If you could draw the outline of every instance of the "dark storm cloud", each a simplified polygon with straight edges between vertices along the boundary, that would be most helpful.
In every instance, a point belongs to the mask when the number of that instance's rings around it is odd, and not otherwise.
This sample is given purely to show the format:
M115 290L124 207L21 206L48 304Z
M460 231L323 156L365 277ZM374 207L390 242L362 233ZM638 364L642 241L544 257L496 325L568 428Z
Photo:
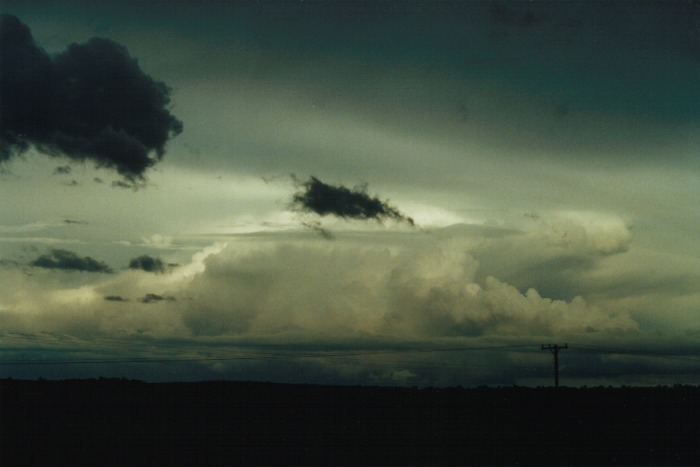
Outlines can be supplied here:
M50 254L42 255L30 263L29 265L48 269L73 270L77 271L111 273L111 268L105 263L94 259L88 256L84 257L80 257L75 253L67 250L59 249L52 249Z
M414 225L414 221L390 205L376 197L368 195L366 185L361 185L350 189L341 185L335 186L326 184L315 177L311 176L309 180L301 184L302 190L293 195L293 204L298 210L316 213L321 216L332 215L342 218L361 219L375 219L379 221L386 219L390 219Z
M147 255L143 255L136 258L131 259L129 263L129 268L142 270L147 272L160 273L164 272L168 269L178 265L171 263L164 263L160 258Z
M170 90L164 83L156 81L141 70L136 60L130 56L126 48L108 39L94 38L84 44L73 44L65 51L52 58L36 44L29 29L15 16L4 14L0 16L0 94L2 127L0 131L0 162L8 160L32 147L48 155L64 156L76 161L91 160L99 166L114 169L126 179L142 178L145 171L164 156L166 140L182 132L182 123L169 113Z

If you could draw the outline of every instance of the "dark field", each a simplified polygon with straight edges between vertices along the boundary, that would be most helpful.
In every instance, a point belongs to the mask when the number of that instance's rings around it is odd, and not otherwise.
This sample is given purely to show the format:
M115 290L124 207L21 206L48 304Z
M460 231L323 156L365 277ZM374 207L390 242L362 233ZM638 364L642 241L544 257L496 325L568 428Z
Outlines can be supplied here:
M698 464L700 460L700 387L554 389L550 388L424 388L342 387L235 382L169 383L155 384L113 379L46 381L0 380L1 465L223 465L371 465L520 464Z

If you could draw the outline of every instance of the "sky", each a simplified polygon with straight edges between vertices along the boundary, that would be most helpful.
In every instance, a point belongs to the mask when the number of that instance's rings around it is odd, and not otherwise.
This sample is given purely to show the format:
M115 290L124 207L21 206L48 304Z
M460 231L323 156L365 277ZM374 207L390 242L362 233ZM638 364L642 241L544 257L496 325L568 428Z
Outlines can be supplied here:
M700 217L697 210L700 168L700 8L696 2L611 2L485 1L481 2L361 1L3 1L1 6L0 233L0 377L33 378L127 377L153 381L225 379L307 383L415 386L552 385L552 355L541 344L569 344L559 355L561 385L700 384Z

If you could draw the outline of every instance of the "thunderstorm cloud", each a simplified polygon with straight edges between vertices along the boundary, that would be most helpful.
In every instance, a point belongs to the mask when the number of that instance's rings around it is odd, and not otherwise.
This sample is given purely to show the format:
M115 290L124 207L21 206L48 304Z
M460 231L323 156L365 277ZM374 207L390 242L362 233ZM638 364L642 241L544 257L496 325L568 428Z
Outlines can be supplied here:
M552 355L540 344L569 343L562 355L561 376L564 386L700 384L700 244L696 241L700 130L700 2L535 2L500 0L473 2L197 2L69 1L55 2L3 0L0 17L0 195L0 285L0 361L28 361L28 365L0 365L1 378L127 377L155 381L228 379L288 382L434 387L551 384ZM35 365L36 360L163 358L170 363Z
M170 88L144 73L125 47L108 39L93 38L84 44L71 44L64 52L52 57L36 44L29 28L13 15L1 14L0 19L0 93L2 127L0 133L0 162L9 160L33 147L43 153L53 156L63 156L76 161L92 161L98 166L114 169L123 177L130 180L143 178L144 172L163 157L167 140L182 132L182 123L169 112Z

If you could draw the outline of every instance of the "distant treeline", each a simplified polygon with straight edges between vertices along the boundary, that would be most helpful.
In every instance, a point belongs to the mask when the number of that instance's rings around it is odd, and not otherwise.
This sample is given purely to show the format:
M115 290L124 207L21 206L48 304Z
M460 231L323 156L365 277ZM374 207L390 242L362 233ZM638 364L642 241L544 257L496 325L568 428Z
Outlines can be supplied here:
M0 379L0 465L44 464L49 465L345 465L566 464L698 464L700 460L700 388L692 386L596 388L406 388L299 385L243 382L155 383L118 379L31 381Z

